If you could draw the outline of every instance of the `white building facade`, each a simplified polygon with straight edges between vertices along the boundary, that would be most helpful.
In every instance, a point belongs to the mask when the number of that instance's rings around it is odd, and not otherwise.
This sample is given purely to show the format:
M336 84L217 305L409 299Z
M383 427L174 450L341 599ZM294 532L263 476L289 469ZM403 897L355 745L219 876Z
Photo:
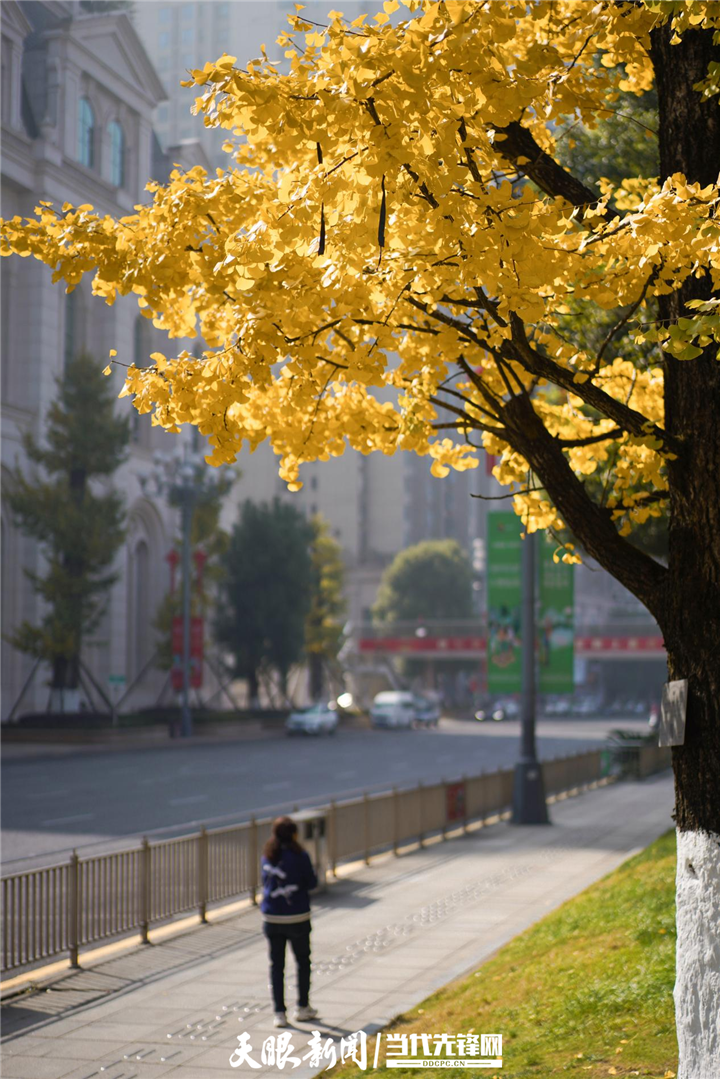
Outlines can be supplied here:
M90 203L101 213L125 215L143 198L146 181L167 166L154 150L151 114L166 93L129 19L123 13L84 14L76 3L2 3L2 217L31 216L38 201ZM50 270L34 259L2 259L2 470L28 467L22 441L26 431L42 443L45 417L68 359L86 350L104 366L110 348L116 348L120 358L145 363L157 331L140 316L134 299L120 299L112 308L92 297L87 279L68 296L62 284L52 284ZM127 539L114 568L118 575L101 628L84 646L83 662L106 693L112 680L129 685L151 658L154 648L153 618L167 586L168 568L164 559L174 537L175 515L164 503L144 497L139 477L150 469L153 449L175 444L150 426L150 418L131 415L131 454L112 479L125 496L128 513ZM43 612L23 569L41 571L41 555L35 544L17 530L6 505L2 508L2 632L8 634L25 619L38 623ZM2 641L2 719L7 719L32 671L33 661ZM47 670L39 669L20 702L20 712L43 711L48 698ZM158 672L151 672L141 693L145 702L157 695ZM117 410L132 413L128 401L118 401ZM121 385L120 374L112 376L117 390Z

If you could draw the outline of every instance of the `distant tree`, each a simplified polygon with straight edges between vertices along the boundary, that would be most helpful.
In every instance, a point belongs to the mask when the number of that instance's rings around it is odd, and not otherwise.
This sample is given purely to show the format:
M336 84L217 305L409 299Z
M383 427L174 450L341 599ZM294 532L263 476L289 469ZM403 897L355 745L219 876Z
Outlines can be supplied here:
M312 520L313 536L310 551L312 571L312 588L311 603L305 624L305 647L308 662L310 695L313 700L319 700L323 691L323 671L326 664L336 659L342 643L343 616L346 609L346 602L343 594L344 566L340 544L330 535L328 522L318 514Z
M4 494L21 531L38 542L47 567L40 573L27 572L35 591L45 601L46 611L38 625L24 621L8 639L20 651L48 661L52 666L51 686L55 697L54 706L64 710L63 691L79 687L82 640L96 628L105 610L108 591L117 576L107 571L124 539L125 508L117 491L93 484L93 480L110 477L124 459L129 440L129 421L114 414L115 394L95 359L85 353L68 364L64 376L57 380L57 396L49 410L45 426L45 447L40 447L30 435L24 440L25 451L38 470L28 476L16 466Z
M312 599L312 568L310 550L313 537L312 527L298 510L276 498L271 504L245 502L223 558L225 585L221 593L216 624L216 638L232 656L235 674L248 680L251 702L257 702L261 672L270 668L277 671L284 691L290 666L301 658L305 639L305 626Z
M472 590L473 572L468 556L455 540L432 540L420 543L401 551L384 573L373 609L373 619L382 622L471 618L473 614Z

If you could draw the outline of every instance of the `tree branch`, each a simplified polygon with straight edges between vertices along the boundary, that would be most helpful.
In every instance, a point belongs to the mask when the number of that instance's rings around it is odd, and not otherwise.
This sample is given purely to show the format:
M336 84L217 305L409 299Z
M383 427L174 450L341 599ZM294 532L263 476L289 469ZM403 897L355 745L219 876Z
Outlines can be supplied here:
M558 441L548 431L534 409L529 396L516 396L505 405L503 412L506 430L505 438L515 451L521 454L536 475L558 512L589 554L644 603L656 617L664 600L663 593L668 571L651 557L633 546L620 536L609 513L590 498L583 484L571 468Z
M615 428L607 432L584 438L572 440L568 440L556 438L556 441L563 449L576 448L590 445L617 438L625 434L625 431L619 428Z
M681 455L681 447L677 440L640 413L612 397L590 380L576 383L572 372L559 365L530 345L522 321L517 315L511 314L512 340L504 342L503 351L507 358L517 360L530 374L535 374L555 384L576 396L605 416L611 419L622 429L635 437L641 438L651 436L659 440L665 450Z
M443 408L453 414L458 416L463 422L457 426L460 429L464 427L471 428L490 433L506 440L506 434L503 428L498 428L489 426L479 419L472 416L451 404L433 396L429 396L427 399L430 403Z
M540 147L531 133L518 122L514 121L504 127L497 128L495 146L516 168L534 182L542 191L553 197L559 197L578 207L595 206L599 201L598 194L584 184L561 166ZM600 218L607 222L621 216L614 210L607 206ZM522 164L518 164L518 158L526 158ZM497 139L498 134L504 138Z

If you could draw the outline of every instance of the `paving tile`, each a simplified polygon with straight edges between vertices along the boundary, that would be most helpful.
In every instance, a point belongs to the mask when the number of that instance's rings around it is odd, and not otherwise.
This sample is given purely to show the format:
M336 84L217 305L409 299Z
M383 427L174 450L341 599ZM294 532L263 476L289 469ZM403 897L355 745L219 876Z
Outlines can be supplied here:
M6 1059L3 1059L2 1069L3 1079L62 1079L78 1067L78 1060L58 1057L43 1057L25 1056Z

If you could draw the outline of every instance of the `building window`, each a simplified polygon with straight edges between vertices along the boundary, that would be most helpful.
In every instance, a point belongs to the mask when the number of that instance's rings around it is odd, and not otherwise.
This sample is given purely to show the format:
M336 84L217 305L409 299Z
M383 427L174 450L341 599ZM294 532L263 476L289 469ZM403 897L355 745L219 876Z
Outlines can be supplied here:
M171 21L171 11L169 7L161 7L159 14L159 21L166 24Z
M193 32L191 28L187 28L182 30L181 37L181 41L183 46L187 46L192 45L193 41Z
M170 32L160 32L158 40L158 44L161 49L170 47Z
M184 3L181 10L183 19L187 20L192 18L194 11L194 3Z
M124 186L125 174L124 166L125 152L125 143L123 129L118 121L113 120L108 126L110 149L110 178L113 185L120 188Z
M78 155L80 163L89 168L93 168L95 163L94 143L95 139L95 119L92 107L87 98L83 97L80 101L78 135Z
M139 675L150 657L151 643L150 639L151 621L150 588L150 576L149 572L150 554L147 542L142 538L136 545L131 557L130 576L130 618L128 624L130 635L129 675L131 679Z

